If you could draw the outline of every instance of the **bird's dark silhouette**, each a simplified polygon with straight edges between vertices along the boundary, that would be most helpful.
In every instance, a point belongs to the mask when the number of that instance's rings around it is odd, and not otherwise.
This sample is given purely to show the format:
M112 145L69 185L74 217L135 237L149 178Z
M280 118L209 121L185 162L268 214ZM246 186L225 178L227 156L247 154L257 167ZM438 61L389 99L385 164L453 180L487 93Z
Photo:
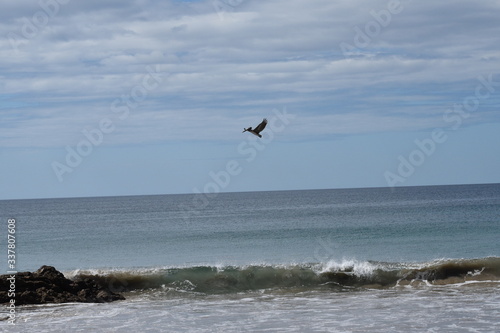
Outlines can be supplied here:
M260 138L262 138L262 134L261 136L260 133L266 127L267 123L267 119L264 118L262 122L254 129L251 128L253 127L244 128L244 131L242 132L247 132L247 131L259 137Z

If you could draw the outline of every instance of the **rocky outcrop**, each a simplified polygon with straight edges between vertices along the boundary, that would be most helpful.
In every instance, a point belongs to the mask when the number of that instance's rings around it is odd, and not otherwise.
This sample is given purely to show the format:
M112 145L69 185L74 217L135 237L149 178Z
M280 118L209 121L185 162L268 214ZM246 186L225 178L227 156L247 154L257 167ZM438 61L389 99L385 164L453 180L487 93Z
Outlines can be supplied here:
M113 292L105 286L99 285L93 280L88 278L77 280L70 280L64 277L64 275L51 266L43 266L35 272L20 272L14 275L4 275L0 276L0 303L8 303L15 298L15 305L55 303L77 302L98 303L109 302L126 299L121 295Z

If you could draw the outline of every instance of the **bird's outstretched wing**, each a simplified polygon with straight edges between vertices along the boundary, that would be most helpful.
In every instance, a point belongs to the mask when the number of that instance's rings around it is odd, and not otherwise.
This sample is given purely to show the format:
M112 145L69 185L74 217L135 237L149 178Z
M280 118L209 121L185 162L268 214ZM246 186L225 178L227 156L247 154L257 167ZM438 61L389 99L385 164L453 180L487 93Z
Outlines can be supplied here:
M254 132L258 133L257 134L261 132L266 127L267 123L267 119L264 118L262 122L254 129Z

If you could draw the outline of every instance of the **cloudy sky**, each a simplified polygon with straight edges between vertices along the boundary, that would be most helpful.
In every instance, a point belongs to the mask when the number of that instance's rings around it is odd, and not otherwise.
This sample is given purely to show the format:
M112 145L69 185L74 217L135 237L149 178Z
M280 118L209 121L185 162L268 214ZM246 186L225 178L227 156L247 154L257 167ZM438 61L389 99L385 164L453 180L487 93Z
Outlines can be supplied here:
M402 186L500 182L500 5L498 1L318 0L164 0L40 0L0 1L0 199L272 190ZM244 127L255 126L265 117L270 121L261 140L242 131Z

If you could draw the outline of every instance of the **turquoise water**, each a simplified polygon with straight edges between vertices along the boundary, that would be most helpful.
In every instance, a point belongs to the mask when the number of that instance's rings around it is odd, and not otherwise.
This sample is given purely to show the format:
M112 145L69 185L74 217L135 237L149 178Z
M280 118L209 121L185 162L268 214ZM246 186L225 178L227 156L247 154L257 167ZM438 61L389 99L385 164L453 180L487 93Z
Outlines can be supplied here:
M172 332L245 332L249 331L346 332L356 331L391 332L411 331L498 332L500 264L500 184L481 185L325 190L238 193L210 195L176 195L0 201L2 219L16 218L16 262L18 271L38 269L42 265L52 265L70 277L88 275L124 293L127 301L90 306L85 304L52 305L23 307L15 330L64 331L78 327L84 330L127 332L150 330ZM2 239L1 247L6 248L6 240Z
M478 258L498 255L500 248L497 237L500 233L500 185L470 185L464 186L417 187L412 188L331 190L238 193L220 194L210 199L205 207L196 206L197 195L179 195L4 201L0 205L4 218L13 217L17 218L18 244L18 270L35 270L43 264L50 264L61 270L84 268L115 268L160 266L271 263L311 263L321 261L349 259L385 261L426 261L441 258Z

